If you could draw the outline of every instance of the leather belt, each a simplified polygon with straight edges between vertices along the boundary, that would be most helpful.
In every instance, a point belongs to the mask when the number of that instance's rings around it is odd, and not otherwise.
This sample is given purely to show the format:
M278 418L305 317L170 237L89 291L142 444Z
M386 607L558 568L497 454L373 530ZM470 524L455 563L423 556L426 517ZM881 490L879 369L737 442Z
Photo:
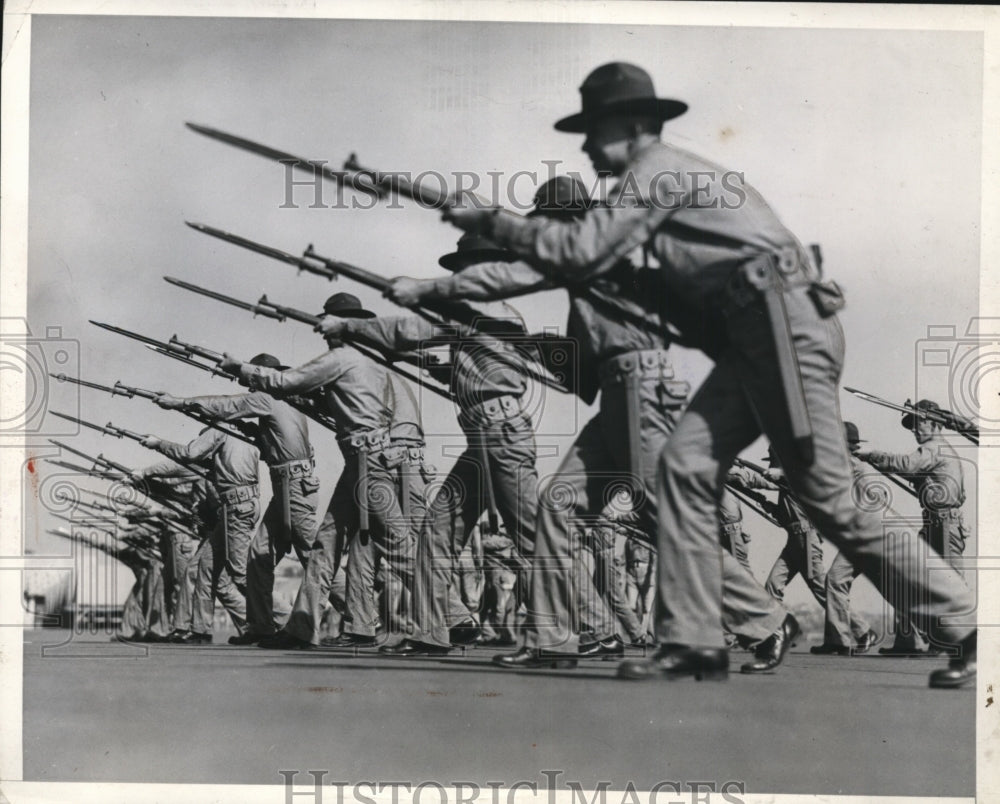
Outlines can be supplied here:
M390 445L389 428L376 428L368 430L356 432L338 439L338 443L345 455L356 455L361 452L370 453L380 451Z

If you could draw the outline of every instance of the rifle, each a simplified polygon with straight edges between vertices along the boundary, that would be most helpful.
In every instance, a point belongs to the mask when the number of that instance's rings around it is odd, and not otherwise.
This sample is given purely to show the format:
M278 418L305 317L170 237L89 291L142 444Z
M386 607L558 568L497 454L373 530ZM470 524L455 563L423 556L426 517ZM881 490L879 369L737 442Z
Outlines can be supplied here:
M45 459L56 465L94 477L99 477L103 479L121 479L134 487L136 485L131 481L134 471L125 466L108 459L101 454L95 457L67 445L54 439L49 439L50 443L91 462L95 468L90 470L67 463L50 459ZM145 493L158 503L180 515L184 516L190 513L188 509L180 506L186 503L184 499L167 489L147 481ZM118 475L111 474L110 470L114 470ZM98 467L101 471L96 471Z
M312 244L308 245L301 257L203 224L186 222L188 226L198 231L294 266L301 272L305 271L332 281L343 275L382 294L390 287L390 281L378 274L348 263L323 256L314 251ZM483 314L465 302L433 301L412 309L434 324L442 325L446 319L467 325L478 331L497 337L505 335L523 339L525 334L523 327L516 322Z
M110 422L104 426L98 425L79 418L51 411L52 415L84 426L96 430L101 433L119 438L128 438L140 443L151 436L147 434L140 434L114 425ZM186 461L178 461L188 469L203 479L207 479L209 474L192 462Z
M552 343L553 337L545 334L526 335L523 324L517 321L489 316L462 301L434 300L411 309L435 326L454 328L457 336L468 338L486 336L512 341L521 356L535 363L535 367L517 365L517 369L524 372L534 380L560 392L568 392L567 387L556 377L551 376L540 357L539 345ZM300 271L305 271L333 280L342 274L383 294L390 286L390 281L375 273L347 263L319 255L310 244L301 257L203 224L187 222L194 229L250 250L293 265ZM265 304L280 311L279 305L270 305L264 296L258 304ZM220 298L210 291L205 294Z
M390 192L415 201L422 206L439 209L456 201L455 195L430 188L425 184L409 181L400 173L382 173L359 165L356 154L352 153L343 165L341 172L328 171L323 173L324 177L351 186L374 188L379 198L385 198ZM560 277L550 276L551 281L568 289L573 294L586 298L592 304L627 320L660 338L665 338L668 334L665 326L658 316L645 316L625 306L616 296L599 290L591 286L571 283ZM293 164L297 162L312 163L278 150L213 128L187 123L189 128L208 137L275 160ZM473 196L480 205L487 205L486 200ZM681 343L680 338L671 333L669 337Z
M264 294L256 305L170 277L163 277L167 282L193 292L259 315L283 322L289 319L315 327L320 323L321 317L294 308L270 302ZM424 369L423 361L418 357L410 353L400 352L388 352L389 357L364 344L350 341L350 345L358 351L375 361L406 378L436 393L443 398L454 403L454 399L450 392L437 385L426 382L424 378L409 372L395 365L395 360L401 360Z
M944 428L952 430L976 445L979 445L979 429L975 424L948 410L930 411L923 409L916 409L908 399L903 405L895 404L879 397L844 385L844 390L866 401L940 424Z
M761 494L755 491L746 489L742 489L730 484L726 484L726 488L745 505L776 527L780 527L777 518L767 510L774 505Z
M256 428L243 422L222 422L192 411L181 410L180 412L203 425L217 430L251 445L256 446ZM117 380L114 386L108 386L82 380L59 373L49 375L61 382L68 382L103 391L112 395L120 395L130 398L138 397L153 401L163 393L126 385ZM129 332L112 326L98 322L91 322L103 328L123 334Z

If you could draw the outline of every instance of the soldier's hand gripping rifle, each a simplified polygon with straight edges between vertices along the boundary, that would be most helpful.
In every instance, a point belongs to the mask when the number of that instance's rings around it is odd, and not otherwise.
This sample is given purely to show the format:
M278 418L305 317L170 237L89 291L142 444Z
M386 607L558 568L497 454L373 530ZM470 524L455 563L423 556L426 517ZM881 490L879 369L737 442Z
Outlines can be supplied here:
M976 445L979 445L979 429L973 422L946 409L932 410L917 408L908 400L902 405L897 404L857 389L845 386L844 390L868 402L940 424L943 427L957 433Z
M281 322L292 320L310 325L314 328L321 322L320 317L305 312L296 308L273 303L264 294L256 305L170 277L163 277L167 282L182 288L264 317ZM386 356L379 351L364 344L350 341L350 345L370 358L406 378L436 393L449 401L454 402L452 395L448 390L428 381L424 378L407 371L396 365L397 359L425 369L424 362L416 355L406 352L388 352Z
M745 505L774 526L780 527L777 519L773 512L776 506L762 494L753 490L738 487L734 484L727 483L726 488Z

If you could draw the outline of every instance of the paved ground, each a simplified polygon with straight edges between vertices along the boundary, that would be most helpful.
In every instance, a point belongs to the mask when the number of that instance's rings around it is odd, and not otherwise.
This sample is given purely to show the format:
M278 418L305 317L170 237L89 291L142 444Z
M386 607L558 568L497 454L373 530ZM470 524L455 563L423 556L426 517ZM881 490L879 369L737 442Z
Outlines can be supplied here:
M774 676L734 676L727 682L622 683L613 678L614 663L588 662L576 671L512 672L492 667L485 648L435 660L384 659L370 652L276 651L224 646L126 646L107 642L107 635L70 638L70 631L26 631L24 695L24 779L35 781L122 781L279 784L279 770L300 770L299 782L310 782L306 770L327 770L326 781L434 780L448 786L462 780L545 783L544 770L561 771L557 785L579 780L587 790L606 780L615 789L647 789L661 781L741 781L749 792L946 796L974 795L974 692L927 690L927 674L940 660L812 657L803 642Z

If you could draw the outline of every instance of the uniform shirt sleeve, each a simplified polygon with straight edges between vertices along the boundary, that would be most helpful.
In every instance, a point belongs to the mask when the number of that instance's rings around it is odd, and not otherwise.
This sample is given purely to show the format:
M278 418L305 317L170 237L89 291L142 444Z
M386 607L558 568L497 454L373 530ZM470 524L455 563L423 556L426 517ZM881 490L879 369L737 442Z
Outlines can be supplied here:
M345 368L337 349L332 349L316 357L301 366L283 371L245 363L241 366L240 375L252 390L259 390L275 396L284 396L311 392L337 380L342 374Z
M473 265L447 277L431 280L432 292L425 298L434 299L459 299L479 301L490 301L504 299L552 288L556 283L525 261L508 262L490 262Z
M197 411L215 419L227 421L235 419L253 418L270 415L274 402L268 395L261 393L250 393L234 395L217 395L188 398L184 400L184 409Z
M907 455L889 453L877 451L869 451L867 462L880 470L905 475L915 475L931 471L937 462L937 458L933 450L921 446L915 451Z
M347 321L343 332L347 340L355 339L383 350L400 351L412 350L427 345L427 341L449 334L444 329L416 316L394 316L369 319L352 319Z
M146 467L141 471L141 475L146 478L154 478L170 485L178 485L189 481L193 477L197 477L186 468L171 460L166 460Z
M729 470L727 477L727 483L731 483L739 488L751 490L763 490L778 491L779 487L759 473L746 467L734 467Z
M581 280L605 273L643 244L676 212L689 204L691 193L683 172L659 170L656 160L639 157L619 180L607 204L592 207L578 221L564 222L541 218L526 218L501 211L491 217L486 234L499 245L509 248L543 269L565 277Z
M204 462L211 458L222 445L225 435L220 431L213 428L206 428L199 436L184 446L175 442L163 441L157 449L172 460L180 462Z

